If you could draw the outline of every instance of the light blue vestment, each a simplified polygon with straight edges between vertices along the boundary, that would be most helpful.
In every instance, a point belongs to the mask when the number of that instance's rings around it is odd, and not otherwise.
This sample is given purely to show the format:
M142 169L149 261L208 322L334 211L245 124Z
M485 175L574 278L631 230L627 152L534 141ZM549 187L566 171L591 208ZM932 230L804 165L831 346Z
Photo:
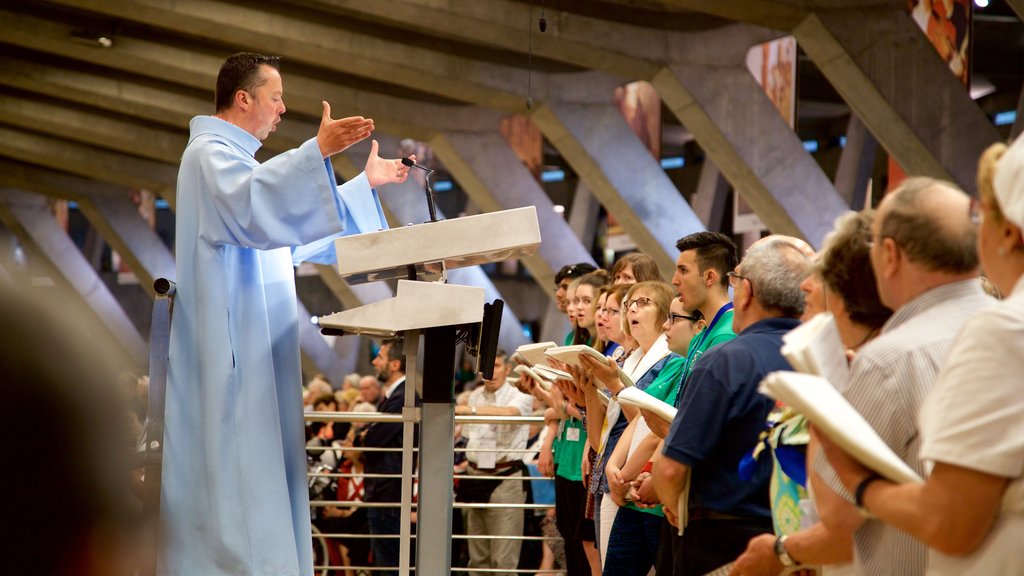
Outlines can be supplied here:
M331 237L386 228L381 206L364 173L338 189L329 160L323 161L315 138L262 164L253 159L260 141L236 126L211 116L193 118L189 143L183 155L177 182L176 235L177 291L172 321L161 507L162 531L160 573L167 575L312 575L310 522L305 457L297 306L293 264L305 260L327 263L335 259Z

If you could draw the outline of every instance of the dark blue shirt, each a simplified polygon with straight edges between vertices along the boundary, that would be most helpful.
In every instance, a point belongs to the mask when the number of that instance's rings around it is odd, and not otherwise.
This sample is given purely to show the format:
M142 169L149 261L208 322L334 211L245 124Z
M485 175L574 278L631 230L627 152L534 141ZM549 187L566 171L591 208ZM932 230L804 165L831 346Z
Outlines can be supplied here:
M709 349L695 366L683 391L679 411L665 440L664 455L691 468L690 509L701 508L744 517L770 517L769 483L772 458L760 457L751 480L741 481L738 474L739 463L758 443L760 433L766 429L766 419L775 402L758 392L759 382L771 371L793 369L781 355L782 335L799 325L799 319L773 318L760 321L743 330L735 339Z

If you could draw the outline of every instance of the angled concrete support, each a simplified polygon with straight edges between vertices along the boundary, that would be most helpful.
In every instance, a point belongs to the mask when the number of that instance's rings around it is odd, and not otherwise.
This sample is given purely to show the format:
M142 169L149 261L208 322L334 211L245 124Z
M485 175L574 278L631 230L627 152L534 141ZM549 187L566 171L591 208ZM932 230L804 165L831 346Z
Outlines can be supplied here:
M777 111L760 86L743 65L721 66L676 64L664 69L653 82L666 104L695 136L715 164L773 232L798 236L817 247L831 227L835 217L846 208L831 183L814 160L805 151L798 137Z
M911 175L926 175L953 181L965 190L975 191L977 159L986 147L1000 138L994 126L971 99L966 88L955 78L901 5L885 9L821 10L807 18L793 30L801 46L894 159Z
M609 91L607 104L549 102L533 113L532 118L610 213L614 215L641 250L654 258L664 276L669 278L674 268L675 241L682 236L705 228L655 159L631 130L619 112L610 102L611 96Z
M325 340L321 334L319 328L310 321L311 315L300 299L297 303L298 309L298 323L302 366L303 372L311 376L318 372L324 374L334 385L339 386L346 374L354 370L354 365L345 362Z
M100 278L68 236L58 225L49 210L44 197L7 188L0 190L0 217L7 228L15 233L23 242L32 244L52 265L56 280L70 293L79 296L97 317L97 325L105 327L121 345L138 367L147 364L147 344Z
M856 114L851 114L846 134L846 145L841 154L835 180L837 190L850 207L854 210L859 210L865 207L868 186L872 173L877 151L877 142L874 137Z
M490 212L532 205L536 207L543 242L538 253L524 260L524 264L541 287L553 285L555 273L565 264L577 262L594 262L561 214L555 213L550 199L526 167L515 154L500 133L496 131L484 133L446 132L428 143L476 206L485 212Z
M569 226L579 239L584 249L594 246L597 232L597 220L600 213L600 204L589 187L582 181L578 181L572 202L572 207L568 217Z
M128 196L124 194L115 196L92 196L79 202L80 209L93 226L104 238L127 262L138 278L142 286L151 296L155 296L153 281L157 278L166 278L173 281L176 277L175 262L170 250L142 218L138 213L138 209Z

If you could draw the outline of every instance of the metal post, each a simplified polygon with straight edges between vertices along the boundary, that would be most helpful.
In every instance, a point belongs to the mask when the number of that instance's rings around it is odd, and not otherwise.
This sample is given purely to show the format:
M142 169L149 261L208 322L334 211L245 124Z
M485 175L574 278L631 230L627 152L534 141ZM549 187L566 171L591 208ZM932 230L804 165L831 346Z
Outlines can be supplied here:
M406 576L410 575L411 517L412 505L413 477L415 464L413 458L415 443L414 433L417 416L415 407L417 354L420 330L409 330L404 332L406 365L405 401L403 411L403 442L401 504L400 511L400 549L399 564L400 574Z
M417 566L418 575L450 574L451 560L452 508L454 455L453 392L456 330L454 326L426 328L424 348L424 380L422 390L422 412L420 442L420 475L418 507Z

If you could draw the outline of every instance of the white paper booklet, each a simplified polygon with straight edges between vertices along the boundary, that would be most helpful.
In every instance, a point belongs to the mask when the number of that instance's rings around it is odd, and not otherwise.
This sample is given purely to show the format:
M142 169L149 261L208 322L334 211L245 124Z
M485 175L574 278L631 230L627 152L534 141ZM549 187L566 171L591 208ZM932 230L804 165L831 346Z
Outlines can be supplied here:
M550 381L543 377L530 367L525 365L519 365L515 367L514 372L525 375L537 382L539 385L547 391L550 391L552 385Z
M677 412L676 408L634 387L627 387L620 391L616 398L621 404L627 405L648 410L656 414L661 418L670 423L674 420Z
M607 357L592 347L585 345L573 345L569 346L554 347L546 349L544 353L549 357L576 368L581 368L581 364L579 359L580 355L589 355L603 363L607 363ZM618 372L619 379L625 387L633 387L634 383L629 376L619 367ZM597 385L603 387L598 381Z
M769 374L761 383L760 391L770 397L785 403L806 417L814 426L861 463L892 481L902 483L912 482L920 484L924 480L889 448L868 422L849 403L836 388L822 377L787 371L777 371Z
M520 358L531 366L544 363L546 358L544 352L546 349L556 347L555 342L544 342L532 344L526 344L518 347L513 356Z
M558 380L573 381L572 376L568 373L558 369L542 364L533 365L533 371L539 376L547 379L553 382Z
M820 376L832 383L841 393L849 387L850 371L845 349L840 338L833 315L827 312L818 314L783 336L782 354L798 372Z

